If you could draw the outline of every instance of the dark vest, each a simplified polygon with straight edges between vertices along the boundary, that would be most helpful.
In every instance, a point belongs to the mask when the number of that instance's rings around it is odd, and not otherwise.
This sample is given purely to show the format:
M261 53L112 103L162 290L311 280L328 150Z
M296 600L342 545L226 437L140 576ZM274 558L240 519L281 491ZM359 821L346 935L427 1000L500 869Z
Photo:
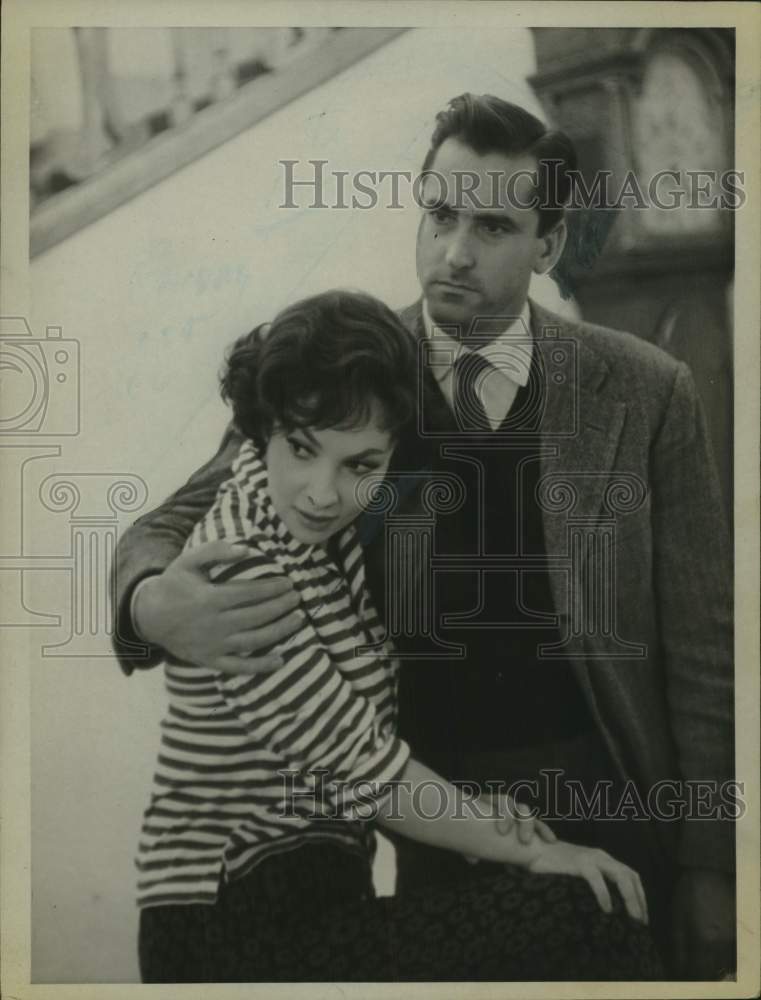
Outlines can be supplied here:
M445 569L436 574L435 605L438 616L474 614L471 628L465 622L437 625L438 638L465 646L465 657L455 660L425 659L432 650L431 642L419 636L395 639L403 660L400 681L400 734L410 743L416 756L449 779L484 780L490 776L473 774L469 757L565 740L593 729L590 713L568 661L541 657L538 647L560 641L546 568L486 570L473 564L480 554L539 557L545 556L542 516L534 495L540 471L540 419L544 388L535 353L529 386L521 389L497 435L463 435L434 380L427 386L429 417L446 436L430 441L417 440L403 464L426 464L430 476L440 471L457 475L465 484L465 503L457 512L436 515L434 552L437 558L462 555L470 568ZM482 445L499 441L499 448Z

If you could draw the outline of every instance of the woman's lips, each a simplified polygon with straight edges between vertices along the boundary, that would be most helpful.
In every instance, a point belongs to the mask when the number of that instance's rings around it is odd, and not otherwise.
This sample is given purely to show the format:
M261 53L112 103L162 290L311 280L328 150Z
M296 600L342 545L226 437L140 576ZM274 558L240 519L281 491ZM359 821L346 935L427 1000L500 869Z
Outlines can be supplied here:
M337 515L327 516L320 516L304 512L297 508L294 508L297 514L306 525L313 530L324 530L337 520Z

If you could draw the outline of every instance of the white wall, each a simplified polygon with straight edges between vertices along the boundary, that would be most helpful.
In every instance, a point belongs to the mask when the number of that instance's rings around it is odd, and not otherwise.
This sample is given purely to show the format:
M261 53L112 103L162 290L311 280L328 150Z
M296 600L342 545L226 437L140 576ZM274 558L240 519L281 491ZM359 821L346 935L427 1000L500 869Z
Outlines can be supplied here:
M152 506L211 454L227 418L217 395L216 375L226 343L298 296L332 286L362 287L399 306L417 297L414 263L415 211L283 211L280 159L329 158L329 169L417 169L424 155L435 111L463 90L495 93L542 113L525 80L534 67L529 31L420 29L408 32L352 68L36 259L31 267L33 328L37 334L53 324L81 342L83 425L80 435L65 444L61 460L46 460L45 472L122 472L139 474L149 486ZM61 639L61 631L39 630L32 645L33 689L33 981L129 981L137 979L132 857L152 771L163 699L160 670L125 679L112 659L49 660L34 652L40 642ZM33 586L36 608L60 607L66 599L66 573L51 573ZM56 550L66 551L66 522L47 519L38 530L46 539L57 530ZM550 306L563 308L549 278L533 291ZM26 529L34 543L34 513Z

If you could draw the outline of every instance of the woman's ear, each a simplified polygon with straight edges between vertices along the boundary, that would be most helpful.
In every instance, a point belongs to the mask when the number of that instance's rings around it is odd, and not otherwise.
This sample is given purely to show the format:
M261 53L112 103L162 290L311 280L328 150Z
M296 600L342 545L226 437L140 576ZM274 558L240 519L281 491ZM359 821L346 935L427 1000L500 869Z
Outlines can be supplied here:
M535 261L533 269L536 274L544 274L550 271L558 262L562 254L567 238L567 227L565 221L561 220L546 233L538 239L542 245L539 255Z

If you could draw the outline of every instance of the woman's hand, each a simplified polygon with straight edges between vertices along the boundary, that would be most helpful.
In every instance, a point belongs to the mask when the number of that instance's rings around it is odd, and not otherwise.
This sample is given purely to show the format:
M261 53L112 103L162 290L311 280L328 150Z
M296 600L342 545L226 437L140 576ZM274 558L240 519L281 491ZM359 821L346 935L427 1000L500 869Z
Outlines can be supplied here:
M612 903L606 879L616 885L620 892L629 915L640 922L648 923L647 903L643 886L637 872L613 858L603 850L579 846L560 840L553 843L542 845L540 850L526 866L529 871L539 874L567 874L582 878L588 883L604 913L612 912Z

